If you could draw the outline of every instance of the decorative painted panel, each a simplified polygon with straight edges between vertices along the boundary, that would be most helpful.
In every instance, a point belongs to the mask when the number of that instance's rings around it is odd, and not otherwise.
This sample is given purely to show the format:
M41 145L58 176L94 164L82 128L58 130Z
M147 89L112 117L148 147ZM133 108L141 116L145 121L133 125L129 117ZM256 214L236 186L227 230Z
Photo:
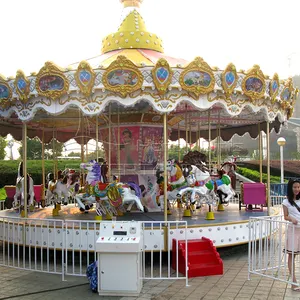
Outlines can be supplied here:
M187 91L192 92L198 96L201 94L209 93L214 89L215 81L214 75L209 65L201 58L197 57L194 61L189 64L181 74L179 81L182 88Z
M248 71L247 74L243 80L242 85L242 90L245 95L251 98L252 101L256 100L263 97L264 95L266 86L265 85L265 77L260 68L258 65L254 65L253 68Z
M63 72L57 66L50 62L46 62L44 66L37 75L36 86L36 90L38 91L39 95L47 97L53 99L53 100L58 98L67 92L69 88L69 83Z
M143 77L141 73L137 67L129 60L124 56L118 56L116 60L108 67L106 71L103 75L103 84L105 88L114 92L120 93L122 97L126 97L128 94L133 92L141 88L143 84Z

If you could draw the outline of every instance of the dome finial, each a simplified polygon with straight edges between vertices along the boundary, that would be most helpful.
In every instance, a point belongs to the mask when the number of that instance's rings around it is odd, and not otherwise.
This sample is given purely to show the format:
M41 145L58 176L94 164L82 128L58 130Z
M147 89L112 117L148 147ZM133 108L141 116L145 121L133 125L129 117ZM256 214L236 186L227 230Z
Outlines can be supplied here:
M123 4L124 8L129 7L135 7L139 8L141 3L144 1L142 0L121 0L119 1Z

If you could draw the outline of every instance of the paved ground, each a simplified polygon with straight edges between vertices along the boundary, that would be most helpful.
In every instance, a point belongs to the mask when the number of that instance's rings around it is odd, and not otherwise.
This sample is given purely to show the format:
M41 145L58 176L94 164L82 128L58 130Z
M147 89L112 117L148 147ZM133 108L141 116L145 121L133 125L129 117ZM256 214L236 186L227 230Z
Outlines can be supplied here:
M25 300L33 299L46 300L71 300L107 299L124 300L137 299L144 300L148 299L157 300L164 300L168 299L181 300L187 299L194 300L213 300L220 299L224 300L235 299L239 300L248 299L255 299L259 300L270 299L274 300L285 299L300 299L300 293L292 291L289 286L284 283L256 276L252 276L250 281L248 281L247 265L247 247L241 246L228 249L220 249L220 253L224 263L224 275L220 276L202 277L190 279L188 288L185 285L185 280L169 281L146 281L139 297L101 297L90 291L86 278L72 277L66 277L67 281L62 282L61 277L57 275L46 274L13 269L5 267L0 267L0 300L8 299Z

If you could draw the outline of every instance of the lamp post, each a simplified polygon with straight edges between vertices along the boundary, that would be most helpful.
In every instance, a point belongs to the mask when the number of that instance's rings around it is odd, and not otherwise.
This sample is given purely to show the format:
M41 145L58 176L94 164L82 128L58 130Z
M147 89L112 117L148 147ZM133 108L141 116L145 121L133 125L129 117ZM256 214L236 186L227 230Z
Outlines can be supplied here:
M283 156L283 147L286 143L286 142L285 138L281 137L277 139L277 143L280 147L280 156L281 172L281 183L284 183L284 173Z

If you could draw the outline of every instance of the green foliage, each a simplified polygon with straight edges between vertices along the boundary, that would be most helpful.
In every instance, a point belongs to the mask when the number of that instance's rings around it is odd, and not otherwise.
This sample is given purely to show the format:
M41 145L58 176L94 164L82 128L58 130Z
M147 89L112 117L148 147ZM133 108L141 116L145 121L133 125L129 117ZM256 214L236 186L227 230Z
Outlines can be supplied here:
M0 166L0 187L4 185L15 185L17 174L18 166L20 161L12 160L14 161L1 161ZM42 184L42 160L27 160L27 168L28 172L32 177L35 184ZM81 161L77 159L78 160L58 160L58 169L63 170L67 168L74 169L78 171ZM49 172L53 172L54 166L54 162L51 160L45 160L45 174L48 174Z
M178 157L178 151L180 154L180 161L181 161L183 157L186 153L186 149L185 147L179 148L178 145L171 145L168 150L168 157L171 159L179 160ZM189 152L189 149L188 150Z
M6 154L5 148L7 145L7 141L4 139L6 138L0 137L0 160L3 160L5 158Z
M31 139L27 137L27 159L30 160L38 159L42 159L42 145L41 141L37 138L35 138ZM61 156L63 150L63 146L64 144L57 141L58 140L53 140L55 141L45 145L45 158L48 159L53 159L54 155L56 157ZM21 157L23 157L23 146L21 146L18 151L19 151Z
M259 182L260 180L260 172L255 170L247 169L249 168L238 167L236 172L247 178L256 182ZM270 178L270 182L273 183L280 183L281 179L280 177L271 175ZM263 173L262 180L265 184L267 181L267 174Z

